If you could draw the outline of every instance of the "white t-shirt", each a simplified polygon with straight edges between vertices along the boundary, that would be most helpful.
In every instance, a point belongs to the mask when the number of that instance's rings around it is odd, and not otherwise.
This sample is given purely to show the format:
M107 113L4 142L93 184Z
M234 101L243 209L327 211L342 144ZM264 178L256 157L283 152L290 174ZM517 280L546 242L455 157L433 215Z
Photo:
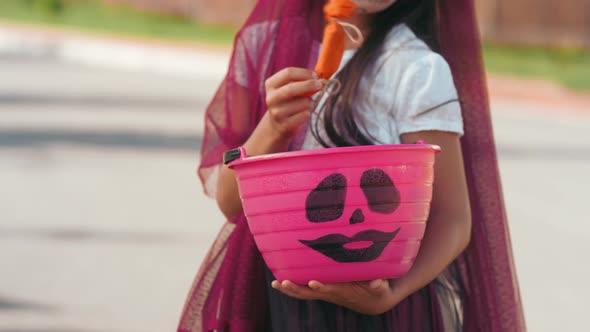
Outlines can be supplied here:
M357 98L354 102L354 110L359 121L358 125L365 135L380 144L400 144L400 134L430 130L445 131L463 135L463 123L460 105L450 69L446 61L438 54L434 52L405 25L398 25L387 35L382 52L368 69L361 79ZM317 149L322 147L308 128L302 149ZM246 73L236 69L235 78L238 83L244 86L247 84ZM344 67L354 54L356 50L346 50L340 68ZM243 37L251 40L248 35L254 36L261 27L253 26L251 31L245 31ZM322 121L323 116L312 116L309 128L313 128L315 121ZM236 57L240 58L240 47L246 47L238 42ZM324 138L323 124L319 123L320 135ZM260 50L248 50L248 54L260 54Z

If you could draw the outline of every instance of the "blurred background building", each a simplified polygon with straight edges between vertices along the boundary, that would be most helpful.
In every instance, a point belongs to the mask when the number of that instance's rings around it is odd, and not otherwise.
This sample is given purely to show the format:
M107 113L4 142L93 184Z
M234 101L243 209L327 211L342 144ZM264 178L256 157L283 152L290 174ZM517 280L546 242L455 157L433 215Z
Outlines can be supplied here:
M486 40L496 42L516 44L529 44L549 46L581 46L590 47L590 1L584 0L562 0L557 2L548 0L475 0L478 13L481 32ZM176 15L188 15L197 20L210 23L238 25L243 22L256 1L252 0L171 0L167 1L153 0L105 0L114 3L123 3L130 4L142 9Z
M590 47L590 0L563 0L559 1L539 0L475 0L478 13L481 32L486 40L503 43L551 46L567 46Z

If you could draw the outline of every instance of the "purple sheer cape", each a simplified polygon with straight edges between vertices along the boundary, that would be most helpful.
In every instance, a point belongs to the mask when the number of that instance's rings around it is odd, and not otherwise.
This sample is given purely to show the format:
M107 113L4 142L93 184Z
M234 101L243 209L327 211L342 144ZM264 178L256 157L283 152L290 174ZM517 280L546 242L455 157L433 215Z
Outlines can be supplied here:
M513 259L498 170L479 38L472 0L437 0L437 10L439 38L442 56L449 62L463 107L465 133L462 144L472 209L473 225L471 245L449 268L456 283L461 286L463 302L462 314L464 331L526 331ZM214 197L218 169L223 152L241 145L248 138L265 111L264 80L276 72L288 66L314 68L323 27L322 0L259 0L251 15L236 37L233 54L227 74L206 111L206 125L201 154L199 174L207 194ZM238 215L225 223L205 259L188 295L178 328L178 332L223 331L233 332L266 331L270 313L264 262L256 247L243 215ZM432 284L397 306L386 318L386 330L399 331L444 331L438 296ZM297 149L301 141L296 139L291 148Z

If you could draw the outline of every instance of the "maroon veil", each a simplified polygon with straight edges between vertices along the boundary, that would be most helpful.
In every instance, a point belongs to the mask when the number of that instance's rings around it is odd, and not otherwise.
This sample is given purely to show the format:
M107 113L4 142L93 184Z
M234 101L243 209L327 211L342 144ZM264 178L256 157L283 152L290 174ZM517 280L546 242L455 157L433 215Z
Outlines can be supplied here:
M437 28L441 53L450 65L462 105L465 133L462 142L473 220L471 245L449 268L456 283L461 286L463 331L526 331L512 254L510 237L503 202L481 53L481 48L472 0L437 0ZM198 172L207 194L214 197L217 175L223 152L241 145L247 139L266 110L265 103L264 80L281 69L289 66L314 68L323 27L322 0L259 0L251 15L236 37L234 49L227 74L206 111L206 125L201 154L201 163ZM208 253L196 277L187 299L178 328L179 332L215 331L252 332L265 331L269 320L269 303L264 263L246 223L244 215L240 213L226 222ZM435 308L439 300L436 293L430 285L423 290L429 295L428 304L419 292L399 304L386 319L388 326L397 331L421 331L427 326L433 331L442 331L441 312ZM427 318L421 308L431 304ZM291 148L297 149L301 142L296 139Z

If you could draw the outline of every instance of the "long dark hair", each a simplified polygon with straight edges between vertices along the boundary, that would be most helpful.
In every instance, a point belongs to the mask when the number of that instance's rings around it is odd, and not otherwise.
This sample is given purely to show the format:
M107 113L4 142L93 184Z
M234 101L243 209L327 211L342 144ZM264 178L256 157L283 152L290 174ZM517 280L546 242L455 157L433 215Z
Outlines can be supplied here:
M388 8L372 16L369 23L369 33L364 42L351 59L336 76L340 82L344 83L338 95L328 99L320 110L323 115L325 132L329 141L322 138L319 132L319 121L315 121L315 125L312 129L313 136L325 147L338 146L369 145L377 143L360 131L356 121L353 106L362 76L365 71L379 54L382 49L386 37L393 28L401 24L405 24L434 51L438 51L439 47L435 30L436 22L436 9L434 0L398 0Z

